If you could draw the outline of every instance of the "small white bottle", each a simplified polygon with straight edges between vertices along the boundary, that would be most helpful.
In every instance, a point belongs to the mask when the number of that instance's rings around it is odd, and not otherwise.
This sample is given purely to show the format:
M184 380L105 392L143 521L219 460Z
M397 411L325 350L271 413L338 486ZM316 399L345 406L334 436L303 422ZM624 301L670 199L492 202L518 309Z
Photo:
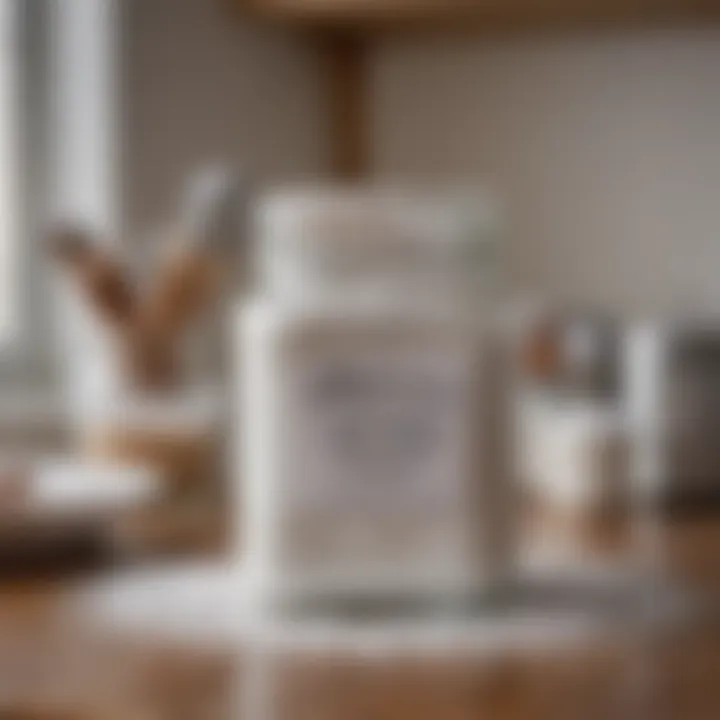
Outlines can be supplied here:
M265 608L286 600L396 598L463 598L493 586L509 572L512 560L510 484L506 469L503 348L496 328L497 310L493 285L495 235L484 198L462 193L317 190L273 195L259 204L257 228L259 287L240 309L238 325L241 418L240 541L251 585Z

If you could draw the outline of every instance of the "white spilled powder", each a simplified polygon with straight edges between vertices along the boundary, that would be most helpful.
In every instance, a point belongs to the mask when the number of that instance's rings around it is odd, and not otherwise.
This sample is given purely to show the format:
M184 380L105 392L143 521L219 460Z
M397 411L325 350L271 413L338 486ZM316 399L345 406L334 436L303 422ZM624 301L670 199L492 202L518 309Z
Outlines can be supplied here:
M242 650L258 649L273 652L346 653L363 657L403 655L453 657L509 651L530 651L582 643L594 638L672 623L685 616L689 599L666 582L645 580L642 586L627 574L606 572L593 583L586 578L586 591L569 600L546 599L554 591L546 584L534 588L532 579L513 606L465 614L447 612L424 615L365 616L362 620L327 614L276 616L258 613L251 602L252 593L241 569L234 565L201 563L162 570L146 569L87 586L82 594L84 618L126 634L151 635L204 645ZM588 602L595 588L604 588L604 602ZM544 588L546 600L538 600Z

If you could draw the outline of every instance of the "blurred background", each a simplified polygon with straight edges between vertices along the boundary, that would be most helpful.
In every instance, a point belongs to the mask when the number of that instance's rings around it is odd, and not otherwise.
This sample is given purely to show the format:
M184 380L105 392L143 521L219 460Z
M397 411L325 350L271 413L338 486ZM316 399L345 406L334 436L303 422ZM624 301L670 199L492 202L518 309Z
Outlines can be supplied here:
M720 444L716 436L720 414L720 202L720 23L720 4L711 0L506 0L0 0L0 718L293 718L676 718L704 720L720 713L714 678L720 667L720 647L713 607L720 580ZM538 646L516 615L486 613L444 636L444 652L425 652L391 639L380 658L365 657L367 636L354 624L336 645L303 644L296 630L277 631L263 671L274 683L250 679L245 599L241 578L254 518L243 458L237 457L247 426L261 425L237 388L279 386L294 370L265 381L244 348L267 342L245 326L246 299L263 296L289 325L305 300L276 296L256 259L272 238L256 222L273 192L302 199L273 216L286 236L300 236L316 219L326 235L393 234L376 220L395 187L477 194L452 217L476 221L490 253L493 301L459 301L471 317L501 318L507 372L500 381L508 418L477 421L472 430L504 450L494 483L513 490L514 504L489 508L513 539L513 569L530 567L566 587L594 578L578 592L539 592L531 627L563 626ZM631 633L626 605L641 594L645 619L671 596L694 608L656 631ZM588 605L603 605L603 629L566 643L563 622ZM486 516L432 513L422 521L478 529ZM360 210L322 210L336 192L361 193ZM422 217L422 199L404 207L399 233ZM287 447L251 436L264 457L286 457ZM390 555L403 543L415 559L424 558L420 539L384 545ZM497 627L512 630L496 649L479 649ZM343 565L354 565L326 536L318 542ZM331 527L331 503L318 502L318 528ZM294 500L279 491L271 501L291 516ZM324 295L323 312L345 306Z

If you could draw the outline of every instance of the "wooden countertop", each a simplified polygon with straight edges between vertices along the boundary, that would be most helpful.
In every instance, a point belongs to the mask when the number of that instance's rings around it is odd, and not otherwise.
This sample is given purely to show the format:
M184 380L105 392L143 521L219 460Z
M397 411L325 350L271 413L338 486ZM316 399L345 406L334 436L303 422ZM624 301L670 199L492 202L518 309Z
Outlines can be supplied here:
M267 720L474 720L481 717L497 720L603 720L711 720L720 716L720 623L712 608L720 594L720 517L667 520L659 527L666 564L674 576L703 596L705 611L678 625L656 634L597 639L569 647L472 657L362 659L294 652L272 660L274 707ZM7 586L0 594L0 719L97 720L235 720L242 717L265 720L259 710L251 717L236 706L249 671L245 653L125 636L90 628L77 613L75 593L64 585L40 583Z

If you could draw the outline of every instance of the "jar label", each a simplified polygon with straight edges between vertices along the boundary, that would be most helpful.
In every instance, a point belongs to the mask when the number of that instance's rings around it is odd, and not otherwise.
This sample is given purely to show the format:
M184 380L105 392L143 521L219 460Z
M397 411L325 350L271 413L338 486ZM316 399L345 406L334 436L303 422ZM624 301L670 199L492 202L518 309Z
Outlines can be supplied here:
M401 339L376 338L340 331L326 335L322 342L311 341L294 346L285 364L281 409L281 488L283 510L281 524L287 534L282 544L293 557L316 560L323 556L346 562L360 559L386 566L414 560L431 565L432 557L447 568L464 560L468 534L472 482L477 445L473 426L474 382L473 355L466 343L427 333Z

